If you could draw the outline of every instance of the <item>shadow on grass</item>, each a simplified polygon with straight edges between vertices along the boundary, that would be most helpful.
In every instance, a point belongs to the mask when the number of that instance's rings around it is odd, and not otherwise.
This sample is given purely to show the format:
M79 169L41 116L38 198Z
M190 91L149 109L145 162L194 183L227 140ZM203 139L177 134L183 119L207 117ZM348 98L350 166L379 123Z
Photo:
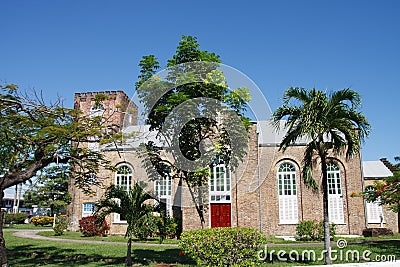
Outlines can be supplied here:
M20 245L22 246L17 246L12 250L8 250L7 253L10 266L83 266L87 265L94 266L112 266L119 265L123 266L125 262L125 257L114 257L106 258L101 255L94 255L88 256L84 254L74 254L77 252L73 249L62 249L51 246L38 248L31 245ZM180 249L166 249L161 251L157 251L150 249L137 249L133 248L132 255L134 263L138 263L142 265L147 265L156 263L175 264L196 264L191 260L183 255L179 255Z
M74 254L75 250L71 249L62 249L50 246L48 247L41 247L39 250L37 247L30 245L24 245L20 246L16 246L13 250L8 250L7 254L10 266L47 266L45 265L54 266L83 266L97 262L96 266L109 266L112 264L125 263L125 257L105 258L101 255L95 255L89 256L82 254Z
M183 264L187 264L191 265L196 264L193 260L183 255L180 255L180 250L177 248L166 249L162 251L157 251L150 249L137 249L133 248L132 255L136 262L140 263L144 265L148 265L150 263L159 263L172 264L176 263Z

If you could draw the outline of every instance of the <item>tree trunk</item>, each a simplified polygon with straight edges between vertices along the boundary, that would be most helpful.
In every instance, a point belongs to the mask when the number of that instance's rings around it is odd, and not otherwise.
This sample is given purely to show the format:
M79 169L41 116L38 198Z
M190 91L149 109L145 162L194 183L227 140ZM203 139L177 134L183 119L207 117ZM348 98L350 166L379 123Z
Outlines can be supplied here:
M205 227L205 222L203 208L204 208L203 203L198 203L198 201L196 199L195 193L194 193L192 188L186 179L185 180L192 198L192 200L194 203L198 214L200 219L201 224L201 228L204 229ZM202 201L202 198L200 198L200 201ZM198 193L201 194L201 193L202 192Z
M325 260L327 265L331 265L332 263L331 255L330 236L329 212L328 195L328 184L327 165L325 156L321 156L322 178L323 200L323 212L324 234L324 242Z
M131 251L132 239L130 236L128 239L127 253L127 257L126 266L131 267L132 265L132 258Z
M5 220L5 216L6 212L1 209L0 210L0 259L1 267L7 267L8 265L7 255L6 251L5 240L3 234L3 229ZM2 208L3 199L4 195L4 189L0 189L0 198L1 202L0 205L1 207L0 208Z

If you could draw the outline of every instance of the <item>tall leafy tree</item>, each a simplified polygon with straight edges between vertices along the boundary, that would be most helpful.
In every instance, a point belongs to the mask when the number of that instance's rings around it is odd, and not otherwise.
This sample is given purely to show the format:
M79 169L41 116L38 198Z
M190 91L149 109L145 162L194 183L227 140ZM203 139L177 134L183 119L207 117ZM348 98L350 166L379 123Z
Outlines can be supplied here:
M105 194L95 205L96 209L95 214L99 223L103 222L106 217L112 213L119 213L127 222L127 229L125 235L128 239L127 244L127 266L132 266L132 257L131 253L132 239L134 236L134 230L137 224L143 216L147 216L150 212L154 211L154 207L145 201L152 199L151 195L145 192L146 185L143 183L135 183L135 185L128 191L124 188L118 186L112 185L107 188Z
M308 91L303 88L291 87L286 90L283 97L284 101L283 105L276 110L273 114L273 120L278 130L281 120L286 119L284 126L287 132L280 144L280 150L285 151L289 146L293 144L300 138L307 138L308 142L306 146L303 159L302 174L305 184L314 189L318 189L318 184L311 174L317 157L320 161L322 176L323 209L324 231L324 245L326 253L326 263L331 265L332 261L331 256L329 222L327 174L328 155L335 154L345 153L347 159L359 154L361 142L369 134L370 126L365 116L359 112L361 101L359 94L352 90L348 89L339 90L328 95L322 91L314 89Z
M104 139L108 140L112 139L106 126L107 119L96 117L91 118L83 116L81 112L63 107L60 101L50 104L45 104L42 97L37 94L31 98L19 93L18 86L12 84L0 85L0 198L3 198L5 189L24 182L37 175L39 171L55 163L64 164L69 164L74 170L71 174L75 179L77 187L89 193L93 184L98 184L102 182L93 178L92 174L97 173L100 166L109 169L114 169L101 153L87 149L87 142L100 142ZM0 223L0 257L2 266L6 265L7 261L3 231L3 223ZM95 101L101 101L101 97ZM4 213L0 214L4 218Z
M68 191L68 179L70 170L68 165L64 164L65 165L57 165L46 168L40 174L34 182L24 194L24 206L31 207L36 204L42 208L49 208L52 217L56 213L65 213L66 207L71 201L71 197Z
M246 154L248 134L246 130L250 127L249 119L245 117L246 103L250 98L247 88L240 88L230 91L223 73L218 68L221 62L219 56L211 52L201 50L196 38L192 36L182 36L175 54L168 60L165 78L155 73L161 66L154 55L144 56L139 65L141 69L136 88L139 97L145 108L146 122L150 128L158 133L157 139L165 144L162 149L154 142L147 142L146 147L146 157L151 159L145 164L151 178L157 179L157 175L168 175L165 170L171 170L173 178L179 179L181 184L186 184L189 191L203 227L205 223L204 212L206 208L207 192L205 188L208 182L209 168L216 156L220 157L233 168L238 165L238 161ZM199 163L196 168L192 169L179 166L181 162L186 160ZM233 112L234 116L229 115L228 111ZM171 156L166 158L164 152ZM219 121L216 114L221 115ZM233 119L239 117L239 122ZM227 129L231 126L230 133ZM235 141L230 139L235 136ZM182 125L181 129L176 125Z

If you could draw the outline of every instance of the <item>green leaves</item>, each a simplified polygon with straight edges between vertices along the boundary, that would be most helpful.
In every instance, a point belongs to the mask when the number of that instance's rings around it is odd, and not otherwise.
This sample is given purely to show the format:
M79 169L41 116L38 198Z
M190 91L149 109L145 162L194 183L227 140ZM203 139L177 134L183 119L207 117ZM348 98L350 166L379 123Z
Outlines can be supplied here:
M301 138L307 138L309 142L304 154L303 167L303 177L307 185L315 189L316 184L312 176L313 159L317 156L325 156L331 152L339 154L345 151L347 159L357 154L360 148L360 143L369 134L370 126L364 115L357 110L361 104L360 96L354 91L347 89L340 90L328 95L320 90L312 89L308 91L303 88L295 87L291 87L286 90L283 98L284 104L275 111L272 119L277 129L279 128L280 121L286 119L284 127L287 132L280 145L280 149L284 151L291 145Z
M112 169L107 160L98 152L87 149L87 142L100 142L104 139L112 140L112 133L106 130L106 119L99 117L83 117L81 112L63 107L57 102L51 105L46 105L39 97L31 99L19 93L16 85L5 85L1 87L0 98L0 176L4 177L0 190L25 181L33 177L41 170L53 163L68 163L76 169L72 174L76 181L76 185L86 193L90 193L93 184L99 184L99 180L93 180L93 173L97 173L100 166L106 169ZM95 100L98 105L108 97L99 93Z
M251 228L212 228L210 229L194 230L184 231L181 236L179 246L186 255L196 260L199 265L210 266L257 266L258 260L257 254L263 244L266 244L266 239L261 232Z

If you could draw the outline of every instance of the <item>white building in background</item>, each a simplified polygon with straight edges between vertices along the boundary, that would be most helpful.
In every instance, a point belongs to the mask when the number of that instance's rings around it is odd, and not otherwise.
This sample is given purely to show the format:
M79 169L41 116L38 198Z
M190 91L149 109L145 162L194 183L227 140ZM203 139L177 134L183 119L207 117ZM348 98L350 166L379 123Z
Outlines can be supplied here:
M367 228L382 227L386 227L392 229L397 229L397 216L395 213L380 205L380 201L378 200L374 202L365 201L366 223ZM384 159L376 161L363 161L362 163L364 184L364 190L373 190L374 182L382 180L393 175L392 171L383 163Z

